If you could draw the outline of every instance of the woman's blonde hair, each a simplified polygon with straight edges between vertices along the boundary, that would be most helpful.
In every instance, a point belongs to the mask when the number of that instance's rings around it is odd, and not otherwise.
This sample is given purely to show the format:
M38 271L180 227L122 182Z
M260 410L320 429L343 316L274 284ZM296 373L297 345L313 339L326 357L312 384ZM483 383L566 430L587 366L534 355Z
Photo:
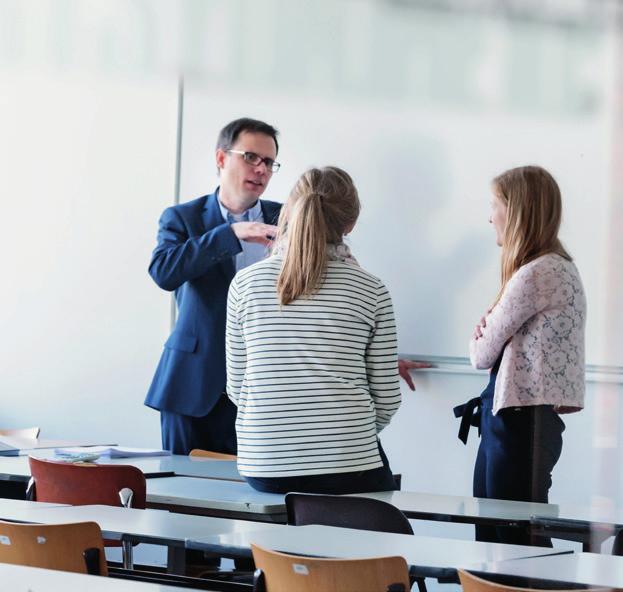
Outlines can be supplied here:
M571 257L562 245L558 237L562 214L562 205L560 189L552 175L540 166L525 166L511 169L497 176L492 182L494 193L507 206L507 216L502 247L501 266L501 288L496 300L498 301L507 283L518 268L545 254L552 253L557 254L571 261Z
M288 200L280 215L278 241L284 240L286 249L281 271L277 283L277 292L281 304L285 305L302 296L310 296L320 287L327 261L327 245L341 243L344 233L352 228L356 222L360 211L360 204L357 191L350 176L344 171L336 167L311 168L300 177L291 192Z

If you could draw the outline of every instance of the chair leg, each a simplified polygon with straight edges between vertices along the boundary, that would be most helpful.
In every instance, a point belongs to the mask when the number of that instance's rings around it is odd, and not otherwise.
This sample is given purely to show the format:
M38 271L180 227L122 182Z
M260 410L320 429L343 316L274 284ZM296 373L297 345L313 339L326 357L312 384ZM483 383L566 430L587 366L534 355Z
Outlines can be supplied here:
M427 588L425 583L425 579L423 578L419 578L415 581L417 581L417 584L419 592L427 592Z
M132 570L134 568L133 561L133 545L131 541L124 540L122 543L122 561L124 569Z

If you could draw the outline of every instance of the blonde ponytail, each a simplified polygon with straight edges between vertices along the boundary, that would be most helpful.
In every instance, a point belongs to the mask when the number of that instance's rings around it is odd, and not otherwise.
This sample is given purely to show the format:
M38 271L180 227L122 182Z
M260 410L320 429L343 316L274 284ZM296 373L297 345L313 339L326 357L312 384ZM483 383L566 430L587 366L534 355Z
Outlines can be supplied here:
M285 243L285 256L277 283L277 294L282 305L286 305L303 296L310 296L320 288L327 263L327 244L340 244L345 231L356 222L360 208L357 192L349 175L344 171L336 167L326 167L322 169L311 169L301 176L293 189L280 217L279 226L279 235Z

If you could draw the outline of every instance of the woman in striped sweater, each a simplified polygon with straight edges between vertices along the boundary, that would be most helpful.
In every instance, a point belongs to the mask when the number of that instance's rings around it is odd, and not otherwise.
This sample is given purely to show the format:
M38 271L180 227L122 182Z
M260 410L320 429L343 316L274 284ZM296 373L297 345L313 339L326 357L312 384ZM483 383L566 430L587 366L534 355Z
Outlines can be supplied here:
M278 241L271 257L239 272L230 286L226 337L228 396L237 406L238 470L256 490L272 492L354 493L397 489L377 436L400 406L401 399L398 376L396 330L390 294L380 280L359 267L342 238L354 228L360 209L357 191L349 175L339 168L328 167L306 171L298 180L280 217Z

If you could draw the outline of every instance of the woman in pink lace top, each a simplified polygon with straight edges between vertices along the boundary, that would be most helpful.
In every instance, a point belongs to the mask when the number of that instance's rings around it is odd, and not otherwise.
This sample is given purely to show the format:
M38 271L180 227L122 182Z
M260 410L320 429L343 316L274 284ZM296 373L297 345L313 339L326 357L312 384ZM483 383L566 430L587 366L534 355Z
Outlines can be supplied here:
M501 265L501 288L491 307L477 325L470 343L470 356L473 367L491 370L489 384L480 397L481 413L481 440L474 473L474 495L479 497L547 503L552 471L561 453L564 424L558 414L582 410L584 403L584 338L586 303L583 288L576 266L558 238L562 207L560 191L554 178L545 170L535 165L508 170L494 179L490 221L495 231L497 244L502 248ZM521 544L551 544L548 539L537 539L512 528L477 527L476 539Z

